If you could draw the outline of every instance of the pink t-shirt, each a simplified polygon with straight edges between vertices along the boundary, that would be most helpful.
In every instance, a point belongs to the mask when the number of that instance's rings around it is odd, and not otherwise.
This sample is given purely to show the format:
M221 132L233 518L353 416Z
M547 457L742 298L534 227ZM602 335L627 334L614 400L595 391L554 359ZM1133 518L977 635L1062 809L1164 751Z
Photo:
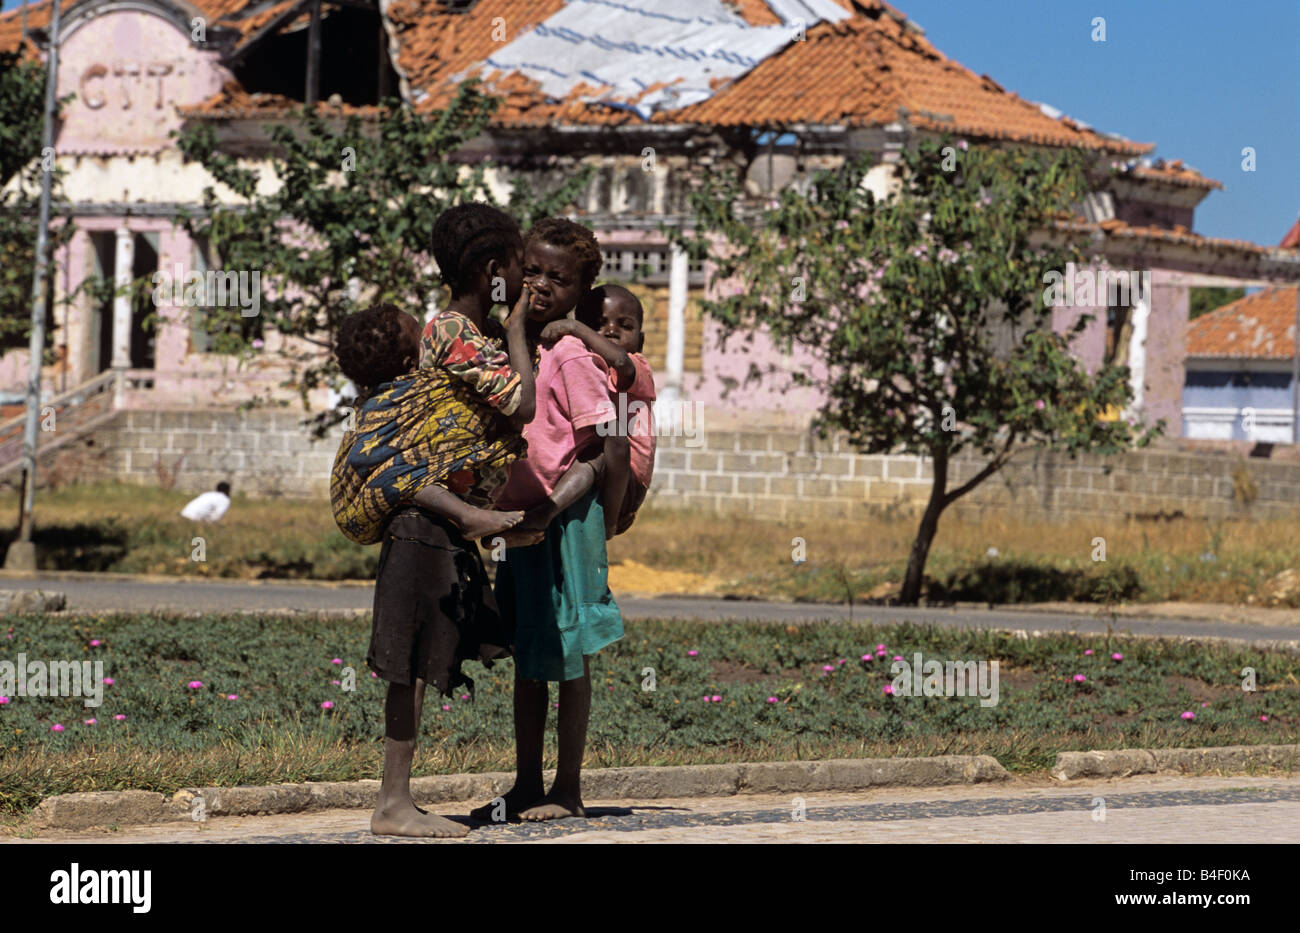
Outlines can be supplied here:
M651 368L647 360L640 353L631 353L630 357L636 372L635 380L630 388L626 390L627 402L621 402L618 398L618 373L611 368L608 372L608 388L618 408L619 416L628 420L628 436L630 451L630 465L637 482L647 489L651 483L656 443L653 418L653 404L657 397ZM640 406L633 407L635 402L641 402Z
M608 390L607 366L600 356L588 350L580 339L567 335L550 347L541 347L536 383L537 410L534 419L524 428L523 435L528 443L527 457L512 464L509 479L497 503L497 508L503 510L525 509L538 504L548 497L559 480L574 463L578 450L600 440L594 426L615 420L617 412Z

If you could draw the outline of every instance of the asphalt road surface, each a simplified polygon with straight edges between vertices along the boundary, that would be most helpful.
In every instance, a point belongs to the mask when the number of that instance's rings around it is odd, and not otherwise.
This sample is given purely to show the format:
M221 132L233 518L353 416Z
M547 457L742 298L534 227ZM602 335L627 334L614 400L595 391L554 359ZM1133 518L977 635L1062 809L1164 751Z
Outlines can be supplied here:
M195 612L296 610L301 611L347 611L370 610L373 597L373 584L324 585L275 581L146 581L108 575L101 577L51 575L0 580L0 589L39 589L65 592L70 611L144 611L155 610ZM845 606L684 597L623 598L618 599L626 619L677 618L710 621L749 620L783 624L822 620L868 620L879 623L910 622L946 626L1051 632L1106 633L1106 621L1094 615L971 608L905 608L874 606ZM1115 620L1115 632L1145 635L1241 639L1245 641L1300 644L1300 626L1269 625L1190 619L1141 619L1128 617Z

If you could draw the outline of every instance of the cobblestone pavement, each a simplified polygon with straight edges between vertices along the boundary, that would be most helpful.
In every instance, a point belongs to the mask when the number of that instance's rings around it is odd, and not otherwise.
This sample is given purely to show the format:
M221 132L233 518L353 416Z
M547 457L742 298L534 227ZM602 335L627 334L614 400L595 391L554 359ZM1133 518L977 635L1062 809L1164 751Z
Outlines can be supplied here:
M11 842L158 843L361 843L410 844L554 843L803 843L832 842L891 843L1055 842L1069 843L1300 843L1300 777L1195 778L1155 776L1061 785L1046 778L1023 778L1000 784L943 788L888 788L847 794L767 795L638 801L588 801L589 818L541 824L478 825L464 840L413 840L371 836L368 811L330 811L279 816L214 818L204 825L180 824L88 833L67 833ZM468 824L469 803L438 806L436 811ZM793 818L801 802L804 820Z

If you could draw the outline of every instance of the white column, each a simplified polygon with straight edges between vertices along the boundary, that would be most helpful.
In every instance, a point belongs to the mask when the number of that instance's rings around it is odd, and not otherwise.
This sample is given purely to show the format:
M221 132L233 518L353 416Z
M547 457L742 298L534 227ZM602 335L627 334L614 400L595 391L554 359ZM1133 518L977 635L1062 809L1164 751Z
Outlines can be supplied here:
M132 317L132 297L127 291L131 283L134 253L133 234L126 227L116 229L116 239L114 285L118 292L113 301L113 339L112 368L130 369L130 348Z
M1130 338L1128 362L1130 373L1132 400L1125 413L1125 417L1141 418L1144 404L1144 392L1146 357L1146 347L1152 298L1150 288L1135 290L1133 294L1132 329Z
M674 243L671 247L668 317L666 342L665 381L656 406L656 421L664 430L675 431L681 423L680 403L682 399L685 341L685 312L688 288L688 255Z

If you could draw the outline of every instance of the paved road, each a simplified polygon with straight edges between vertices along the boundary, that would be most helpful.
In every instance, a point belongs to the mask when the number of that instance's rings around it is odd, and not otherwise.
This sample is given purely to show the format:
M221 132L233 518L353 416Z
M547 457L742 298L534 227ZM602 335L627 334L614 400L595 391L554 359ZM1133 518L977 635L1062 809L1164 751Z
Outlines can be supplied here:
M9 842L200 843L490 844L495 843L961 843L1241 843L1300 843L1300 778L1199 778L1154 776L1063 785L1041 779L1017 779L1000 784L938 788L885 788L848 794L762 795L629 801L588 801L589 818L542 824L475 825L464 815L473 804L444 804L432 809L476 828L463 840L414 840L372 836L368 829L369 811L342 810L274 816L213 818L203 825L182 823L94 832L65 833ZM802 821L794 818L801 802Z
M239 611L243 610L362 611L371 609L374 588L369 584L323 585L273 581L145 581L109 575L97 577L53 575L0 579L0 588L57 590L66 593L70 611ZM623 598L618 601L627 619L678 618L712 621L741 620L787 623L826 619L843 622L851 617L847 606L783 603L705 598ZM868 607L855 607L851 618L890 623L909 621L920 624L1049 632L1105 633L1107 623L1093 615L1010 610ZM1300 626L1180 619L1135 619L1117 619L1115 631L1144 635L1225 638L1300 646Z

